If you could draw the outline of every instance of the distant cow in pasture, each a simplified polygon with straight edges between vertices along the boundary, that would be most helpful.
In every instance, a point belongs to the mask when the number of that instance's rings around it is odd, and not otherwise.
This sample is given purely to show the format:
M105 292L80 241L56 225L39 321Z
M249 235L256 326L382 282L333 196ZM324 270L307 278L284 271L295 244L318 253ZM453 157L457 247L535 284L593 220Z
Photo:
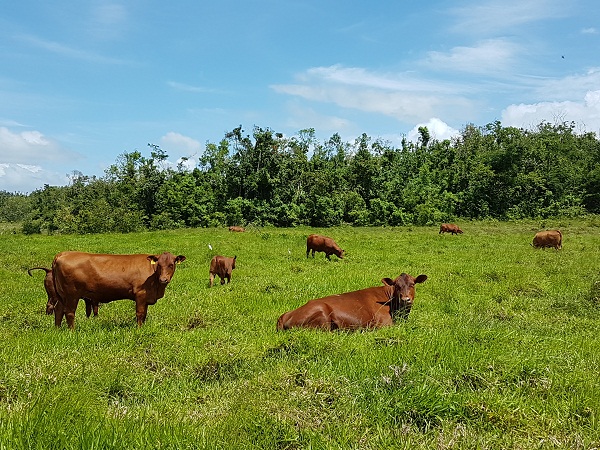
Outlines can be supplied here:
M454 235L457 234L461 234L464 232L455 224L448 223L444 223L440 225L440 229L438 234L442 234L446 232L449 232Z
M557 250L562 248L562 234L560 230L556 230L539 231L534 237L531 245L536 248L554 247Z
M217 255L212 258L210 265L209 274L209 287L213 286L214 277L219 276L221 285L225 284L225 282L230 283L231 278L232 270L235 269L236 261L237 256L232 257L234 258Z
M46 272L46 275L44 279L44 286L48 298L46 308L46 315L57 314L61 315L62 320L63 309L55 290L53 273L51 269L43 267L34 267L28 269L28 274L33 277L32 270L42 270ZM84 299L86 307L86 316L90 317L93 309L94 316L98 316L98 308L99 306L97 302L93 302L88 299Z
M244 232L246 231L244 227L238 226L230 226L229 229L229 231L234 232Z
M428 277L422 274L416 277L403 273L394 280L386 278L381 279L385 286L373 287L346 293L329 296L313 300L294 310L287 312L280 316L277 323L277 330L285 330L296 327L314 328L326 330L370 328L376 328L393 325L397 319L407 319L413 305L415 293L415 284L424 282Z
M337 244L334 240L328 237L316 234L312 234L307 237L307 246L306 255L307 259L311 250L313 259L316 252L324 252L327 259L330 260L330 255L335 254L338 258L343 259L344 251Z
M185 260L186 256L176 256L166 251L159 255L143 254L121 255L88 253L72 251L64 251L55 256L52 266L55 288L64 309L64 314L69 328L74 328L75 313L79 299L84 298L97 303L105 303L122 299L134 300L136 304L136 319L139 327L146 321L148 305L152 305L164 296L165 290L172 279L177 264ZM63 319L55 314L55 325L60 326Z

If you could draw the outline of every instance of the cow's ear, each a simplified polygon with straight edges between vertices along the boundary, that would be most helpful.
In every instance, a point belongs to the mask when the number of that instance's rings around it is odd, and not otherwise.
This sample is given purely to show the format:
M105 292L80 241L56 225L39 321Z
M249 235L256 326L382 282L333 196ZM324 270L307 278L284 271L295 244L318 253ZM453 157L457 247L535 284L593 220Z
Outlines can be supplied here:
M381 282L386 285L391 286L395 285L394 284L394 281L391 279L387 277L383 278L382 278Z
M158 257L159 256L153 255L149 255L147 258L150 262L152 265L157 263Z
M178 264L186 260L186 257L182 255L178 255L175 260Z
M415 278L415 283L421 283L425 281L428 277L426 275L422 274Z

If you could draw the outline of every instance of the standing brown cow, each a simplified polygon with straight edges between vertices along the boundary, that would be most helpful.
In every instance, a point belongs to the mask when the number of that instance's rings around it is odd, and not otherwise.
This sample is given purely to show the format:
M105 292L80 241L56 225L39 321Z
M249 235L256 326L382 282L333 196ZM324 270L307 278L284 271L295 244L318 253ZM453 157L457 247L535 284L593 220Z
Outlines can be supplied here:
M335 254L338 258L343 259L344 251L337 244L334 240L328 237L316 234L310 234L307 239L307 246L306 255L307 259L311 250L313 259L316 252L325 252L326 259L330 260L330 255Z
M420 275L416 278L403 273L394 280L387 278L382 279L384 286L374 287L312 300L297 309L285 313L278 319L277 330L285 330L296 327L315 328L327 330L344 329L375 328L393 325L397 318L407 319L414 301L416 283L422 283L427 279L427 275Z
M440 229L438 234L442 234L446 232L449 232L454 235L457 234L461 234L464 232L455 224L448 223L444 223L440 225Z
M230 226L229 229L229 231L234 232L245 232L245 228L240 226Z
M53 274L51 269L43 267L34 267L28 269L28 274L33 277L31 271L36 270L43 270L47 273L44 279L44 286L48 298L46 308L46 315L59 314L61 318L64 316L64 310L57 294L56 293ZM93 302L89 299L84 299L86 307L86 316L90 317L93 309L94 316L98 316L98 309L99 305L97 302Z
M556 230L539 231L534 237L532 244L533 247L538 248L553 247L558 250L562 248L562 234L560 230Z
M176 265L187 258L181 255L177 256L167 252L160 255L140 254L127 255L95 254L71 251L58 253L54 259L52 266L56 291L64 308L64 313L69 328L74 328L75 311L80 298L87 298L92 301L106 303L121 299L130 299L136 302L136 317L138 326L142 325L146 319L148 305L153 305L162 297L175 272ZM55 315L55 325L60 327L62 318Z
M232 258L217 255L212 258L210 265L209 274L209 287L213 287L213 282L216 275L220 277L220 283L222 286L225 282L230 283L232 271L235 267L237 255Z

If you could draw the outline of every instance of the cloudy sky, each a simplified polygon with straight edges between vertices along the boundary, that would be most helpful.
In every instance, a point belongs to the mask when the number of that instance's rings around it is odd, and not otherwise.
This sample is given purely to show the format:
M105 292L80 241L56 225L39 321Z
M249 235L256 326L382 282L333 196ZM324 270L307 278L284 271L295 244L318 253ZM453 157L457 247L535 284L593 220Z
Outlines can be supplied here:
M481 126L499 119L504 126L533 127L544 120L552 122L575 121L580 130L600 132L600 4L595 0L459 0L350 2L338 0L203 0L53 1L23 0L5 3L0 20L0 191L30 192L46 184L65 185L73 171L99 176L125 152L137 150L149 157L148 143L161 146L174 164L183 156L197 161L207 142L219 142L227 132L240 125L250 134L254 125L290 135L312 127L321 141L338 132L345 141L352 141L362 133L398 144L403 136L412 137L419 126L427 125L433 137L444 140L471 123Z

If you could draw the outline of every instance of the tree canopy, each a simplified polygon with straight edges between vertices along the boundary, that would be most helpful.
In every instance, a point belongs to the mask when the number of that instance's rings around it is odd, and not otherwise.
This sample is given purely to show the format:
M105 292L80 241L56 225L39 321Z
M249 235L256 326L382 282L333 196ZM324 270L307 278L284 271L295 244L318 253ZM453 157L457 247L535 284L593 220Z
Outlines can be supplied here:
M0 192L0 221L22 221L25 233L53 232L68 233L126 232L146 229L253 224L288 227L302 224L323 227L349 224L358 226L379 225L425 225L458 219L500 219L540 218L600 213L600 142L594 133L577 133L575 123L542 123L533 130L504 127L498 121L482 127L468 124L455 139L438 141L432 137L426 127L420 127L417 144L404 139L399 149L388 142L363 134L353 142L344 142L337 133L322 143L316 139L314 129L302 130L289 138L268 128L254 127L250 135L239 126L227 133L219 143L209 143L194 170L166 165L168 155L156 145L149 144L150 158L137 151L122 153L101 178L74 173L68 186L45 186L27 196Z

